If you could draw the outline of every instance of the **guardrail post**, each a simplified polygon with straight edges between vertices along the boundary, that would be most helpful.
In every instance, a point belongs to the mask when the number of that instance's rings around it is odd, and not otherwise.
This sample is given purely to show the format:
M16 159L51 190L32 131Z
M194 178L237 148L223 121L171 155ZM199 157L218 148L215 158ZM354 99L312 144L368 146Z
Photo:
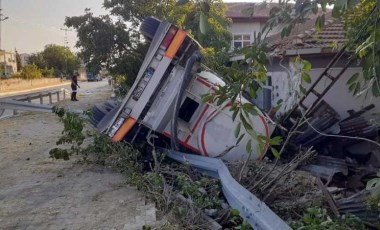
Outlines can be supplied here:
M52 96L51 92L48 93L49 99L49 104L52 104Z
M39 95L40 99L40 104L43 104L43 95L41 94Z
M63 100L67 99L66 98L66 89L63 89Z
M58 90L57 95L57 102L60 101L60 95L59 94L60 92Z

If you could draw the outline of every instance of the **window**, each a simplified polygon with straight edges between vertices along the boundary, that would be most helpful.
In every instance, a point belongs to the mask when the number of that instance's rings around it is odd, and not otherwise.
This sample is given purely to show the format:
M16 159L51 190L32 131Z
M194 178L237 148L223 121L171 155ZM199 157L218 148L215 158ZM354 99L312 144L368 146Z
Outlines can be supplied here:
M236 48L241 48L249 46L251 43L250 35L246 34L239 34L241 35L236 34L234 35L233 36L233 47Z
M186 98L181 107L180 108L178 117L187 122L189 122L197 109L199 105L197 102L187 97Z

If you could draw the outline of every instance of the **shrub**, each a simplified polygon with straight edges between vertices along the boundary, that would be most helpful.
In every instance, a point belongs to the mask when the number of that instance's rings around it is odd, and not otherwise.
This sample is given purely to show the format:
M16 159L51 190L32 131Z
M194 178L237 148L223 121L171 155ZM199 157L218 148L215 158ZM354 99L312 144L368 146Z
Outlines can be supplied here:
M42 77L42 73L41 72L36 65L32 64L30 65L28 65L24 66L20 74L22 79L26 79L28 80L41 78Z
M330 217L325 209L319 208L309 208L302 219L298 223L293 223L292 228L299 230L364 230L366 229L364 225L360 220L360 219L355 216L348 214L343 215L335 218Z
M23 78L21 76L21 72L16 72L18 73L13 73L11 76L11 78Z
M49 69L47 68L45 68L41 70L41 73L44 78L52 78L56 75L54 74L55 72L53 68Z

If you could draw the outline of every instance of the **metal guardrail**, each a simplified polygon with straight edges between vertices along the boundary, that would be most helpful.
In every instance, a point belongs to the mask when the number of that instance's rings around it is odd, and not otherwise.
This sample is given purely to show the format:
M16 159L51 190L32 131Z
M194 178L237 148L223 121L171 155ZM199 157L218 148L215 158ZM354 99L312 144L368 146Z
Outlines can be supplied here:
M49 104L52 104L53 102L53 96L56 96L58 102L59 101L61 100L60 94L62 93L63 95L63 100L67 99L66 98L66 92L67 90L63 88L64 89L49 91L45 92L41 92L18 96L13 97L13 100L20 101L26 101L31 102L31 100L38 99L40 99L40 104L43 104L44 100L43 101L44 97L49 97Z
M54 97L56 98L56 102L66 99L66 94L67 90L63 88L62 89L42 92L33 93L24 95L17 96L13 96L6 99L0 99L0 119L11 116L17 114L19 110L35 111L44 112L51 111L51 106L44 105L44 98L48 98L48 104L53 104ZM39 99L39 104L32 103L32 100L37 100L35 99ZM13 111L6 116L5 115L7 110ZM30 102L27 104L24 102Z
M183 153L172 150L162 149L163 153L175 160L189 165L196 168L207 175L220 179L222 186L223 192L228 202L232 208L239 210L240 216L246 220L255 230L290 230L292 229L265 204L236 181L231 175L227 167L222 160L218 159Z

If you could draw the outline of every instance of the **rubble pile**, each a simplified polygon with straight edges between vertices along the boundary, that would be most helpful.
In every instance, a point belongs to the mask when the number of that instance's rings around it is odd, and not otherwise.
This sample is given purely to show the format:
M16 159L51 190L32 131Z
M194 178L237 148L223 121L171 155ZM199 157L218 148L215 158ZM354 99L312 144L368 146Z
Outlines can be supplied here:
M323 101L309 118L300 117L307 120L300 130L300 133L293 139L292 143L297 146L308 148L312 147L318 154L313 160L306 164L301 165L298 169L308 172L312 176L321 180L323 184L320 186L321 190L325 190L324 196L332 211L336 210L339 214L350 213L359 217L364 221L372 224L376 223L380 223L378 206L380 199L374 197L370 191L366 190L366 185L369 180L377 177L376 174L379 170L380 166L380 129L379 114L370 113L374 105L368 106L359 111L348 111L350 115L342 120L336 111Z

